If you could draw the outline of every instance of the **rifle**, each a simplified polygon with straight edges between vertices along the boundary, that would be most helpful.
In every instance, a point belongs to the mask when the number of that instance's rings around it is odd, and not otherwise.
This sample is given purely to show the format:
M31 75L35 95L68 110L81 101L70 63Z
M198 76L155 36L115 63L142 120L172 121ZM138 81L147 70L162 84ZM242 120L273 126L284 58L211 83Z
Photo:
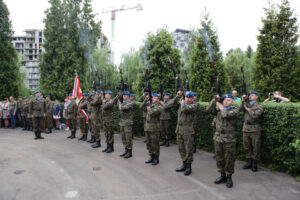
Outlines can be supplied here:
M214 62L213 60L210 60L210 64L211 66L214 70L216 83L216 87L215 90L220 97L220 101L222 102L222 98L221 85L219 80L217 71L215 67Z
M115 88L118 89L120 91L124 91L128 90L128 84L124 83L123 75L122 70L121 68L119 71L120 72L121 80L120 81L120 85ZM123 102L123 99L122 94L120 98L121 102Z
M181 81L180 76L179 76L175 67L172 61L168 55L168 59L173 71L174 75L176 79L175 84L175 85L176 94L179 87L180 92L181 90L184 96L184 88Z
M242 78L243 79L242 82L243 80L242 93L243 95L247 95L248 96L247 90L245 77L244 73L243 66L241 66ZM246 102L248 105L249 100L250 99L246 98Z
M187 74L187 70L185 68L184 72L186 77L186 87L187 91L191 91L189 89L189 79Z
M147 68L145 72L146 76L147 77L149 77L146 82L146 84L147 90L149 94L149 99L151 105L152 103L152 96L151 85L151 81L150 76L147 76L148 73L149 75L149 72Z
M160 80L160 93L162 99L163 97L163 90L162 79L161 75L159 76Z

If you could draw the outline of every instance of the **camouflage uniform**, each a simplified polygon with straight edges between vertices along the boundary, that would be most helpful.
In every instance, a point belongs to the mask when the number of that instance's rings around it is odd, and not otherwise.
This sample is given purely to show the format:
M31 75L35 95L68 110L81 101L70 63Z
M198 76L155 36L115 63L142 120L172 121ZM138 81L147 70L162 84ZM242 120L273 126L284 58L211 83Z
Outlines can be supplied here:
M36 138L34 139L41 138L41 133L43 130L43 121L44 117L46 114L46 103L44 99L42 98L34 98L30 101L29 106L29 113L32 117L33 127L33 129L35 133Z
M120 120L119 124L120 128L120 132L122 136L122 141L125 148L125 149L130 150L132 150L132 133L133 119L133 115L134 111L133 108L134 104L129 100L124 100L122 104L121 102L118 106L118 107L120 111Z
M197 108L195 114L194 112L194 116L193 125L195 134L194 135L194 145L193 150L194 154L196 152L197 142L198 126L198 114L199 106L199 102L195 101L193 103L197 105Z
M187 104L185 103L180 105L178 112L178 121L176 130L178 147L181 158L184 163L191 164L193 161L193 151L195 132L193 124L194 122L194 117L197 110L197 104ZM176 95L176 99L178 98Z
M146 123L147 109L146 107L150 105L150 101L148 100L143 96L139 99L142 101L142 102L139 107L143 110L143 124L144 130L146 141L146 145L148 152L149 150L149 144L147 140L148 136L146 130Z
M102 107L103 121L103 125L105 133L106 143L109 145L113 145L114 143L114 130L113 132L114 126L114 115L113 108L119 98L119 93L115 98L111 99L107 99L103 101Z
M97 142L101 142L100 131L100 125L101 121L100 116L100 112L99 114L101 107L102 101L101 96L96 97L95 95L94 99L90 100L91 112L90 116L91 120L92 128L92 136L94 136L96 141Z
M74 136L75 138L76 128L76 120L77 112L78 108L75 101L73 100L68 106L66 111L67 119L69 123L69 127L71 132Z
M161 112L162 112L162 106L158 103L156 104L152 104L148 110L147 109L146 123L145 127L145 131L147 134L147 145L150 157L151 156L156 156L158 157L160 153L159 139L160 133L160 120L159 120Z
M219 173L226 173L230 175L234 173L234 165L236 157L235 158L236 147L235 126L237 118L238 118L239 110L238 108L233 108L231 107L226 110L225 109L221 111L217 108L215 99L213 99L208 106L207 110L210 110L212 114L217 113L216 118L216 129L214 135L215 146L216 162Z
M92 137L94 137L92 129L91 115L92 109L92 105L91 107L90 102L88 99L86 100L80 104L80 108L85 110L88 116L88 121L87 128L90 132ZM88 130L86 133L88 134Z
M171 118L171 108L173 107L173 103L171 102L170 104L170 100L166 101L163 101L162 107L162 111L160 115L160 121L162 137L167 141L171 140L172 136L172 132L171 127L172 123Z
M87 124L86 119L85 117L80 110L80 109L84 110L82 105L85 104L85 106L87 101L84 99L82 99L79 104L78 111L79 118L80 120L80 126L81 134L85 136L87 136L88 132L88 122Z
M50 101L46 101L46 110L47 116L46 123L48 131L52 132L51 130L53 127L53 105L51 101L49 100Z
M27 118L28 117L29 109L29 103L27 102L28 103L23 103L22 109L21 112L22 119L24 128L23 130L29 130L29 122Z
M261 122L263 111L263 107L261 103L255 102L252 106L248 105L246 106L250 109L249 113L244 107L245 103L240 104L240 111L245 113L244 117L243 134L243 144L246 156L246 158L251 159L258 161L260 157L261 134Z

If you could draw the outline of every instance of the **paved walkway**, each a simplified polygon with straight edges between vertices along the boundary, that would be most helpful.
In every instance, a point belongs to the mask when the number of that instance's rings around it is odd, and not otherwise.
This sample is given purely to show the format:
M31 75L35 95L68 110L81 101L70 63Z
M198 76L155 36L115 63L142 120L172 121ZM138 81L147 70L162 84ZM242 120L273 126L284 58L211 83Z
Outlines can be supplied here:
M101 199L124 200L202 200L256 200L260 199L299 200L300 196L300 184L291 176L259 167L259 172L255 173L241 169L244 162L236 161L236 172L233 176L234 187L228 190L224 184L216 185L212 182L219 175L216 171L215 161L210 153L199 151L194 155L193 173L188 177L174 171L181 163L176 145L161 148L160 163L157 167L143 163L148 157L143 139L134 139L133 157L127 160L119 157L119 154L123 152L120 137L116 135L115 152L111 154L101 153L102 148L92 149L87 142L80 142L76 139L72 140L66 138L70 132L62 131L56 131L52 134L48 135L43 134L45 140L33 140L33 133L16 129L0 129L0 200L56 200L71 199L92 200ZM103 146L104 137L101 133Z

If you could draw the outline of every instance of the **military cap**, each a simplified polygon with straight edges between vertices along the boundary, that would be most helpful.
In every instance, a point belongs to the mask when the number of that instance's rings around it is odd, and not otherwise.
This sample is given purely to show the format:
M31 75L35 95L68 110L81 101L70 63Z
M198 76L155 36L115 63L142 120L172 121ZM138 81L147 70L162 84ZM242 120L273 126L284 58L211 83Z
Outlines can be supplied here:
M235 99L233 98L235 97L231 94L224 94L223 96L222 94L222 99L229 98Z
M157 93L152 93L152 97L158 97L161 96Z
M89 92L88 95L92 95L93 93L94 92Z
M185 96L189 98L193 97L193 92L189 91L188 90L185 94Z
M69 93L69 97L73 96L73 94L71 93Z
M112 95L112 91L107 90L106 92L105 90L105 94L109 94Z
M123 90L122 95L130 95L130 92L128 91L124 91Z
M96 94L100 94L100 91L98 90L97 89Z
M27 96L24 96L23 99L28 99Z
M258 92L256 91L251 91L247 93L249 94L247 95L253 94L258 95Z
M45 94L45 97L49 97L51 96L47 94L46 96Z
M135 94L130 94L130 97L135 97Z
M4 100L8 100L7 96L6 98L5 96Z
M192 95L197 96L197 93L195 92L192 93L194 94Z
M40 90L36 90L35 89L34 94L39 93L40 93Z
M165 92L164 95L165 96L170 96L170 93L169 92Z
M83 96L88 96L88 94L87 93L83 93Z

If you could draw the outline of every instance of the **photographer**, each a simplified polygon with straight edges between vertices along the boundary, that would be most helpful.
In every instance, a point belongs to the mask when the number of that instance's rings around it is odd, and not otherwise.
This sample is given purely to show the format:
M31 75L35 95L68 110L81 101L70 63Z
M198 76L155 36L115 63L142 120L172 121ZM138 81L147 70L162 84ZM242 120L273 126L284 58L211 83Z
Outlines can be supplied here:
M280 91L276 91L273 93L269 93L269 94L268 98L263 102L266 103L287 103L291 101L287 98L282 96L282 92ZM273 100L269 100L272 98L273 96Z

